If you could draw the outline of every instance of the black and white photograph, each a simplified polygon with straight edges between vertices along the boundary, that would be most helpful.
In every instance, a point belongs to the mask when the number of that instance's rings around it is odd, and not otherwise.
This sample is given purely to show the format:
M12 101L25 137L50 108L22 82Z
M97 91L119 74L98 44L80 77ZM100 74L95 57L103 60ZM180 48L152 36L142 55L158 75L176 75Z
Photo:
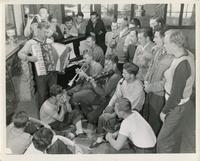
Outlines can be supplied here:
M5 145L2 151L8 156L16 155L27 156L52 154L91 154L125 154L129 155L140 154L193 154L197 154L196 99L196 20L197 3L193 2L177 3L135 3L127 3L119 3L83 2L75 3L68 1L55 4L39 2L41 4L23 3L4 3L5 21L4 44L6 50L1 52L5 57L5 107L3 131L6 135L2 139Z

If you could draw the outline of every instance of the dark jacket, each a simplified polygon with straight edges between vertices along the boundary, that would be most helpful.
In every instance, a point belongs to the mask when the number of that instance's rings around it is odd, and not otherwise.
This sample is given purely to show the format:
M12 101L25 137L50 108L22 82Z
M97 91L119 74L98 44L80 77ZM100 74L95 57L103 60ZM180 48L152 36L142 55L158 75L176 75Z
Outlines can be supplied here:
M106 48L105 41L105 34L106 32L104 24L102 20L101 19L97 19L97 21L94 28L93 24L91 20L89 20L87 25L86 28L86 36L89 36L90 35L90 31L91 32L95 33L96 40L96 44L100 46L103 50L105 54L105 52L107 47Z

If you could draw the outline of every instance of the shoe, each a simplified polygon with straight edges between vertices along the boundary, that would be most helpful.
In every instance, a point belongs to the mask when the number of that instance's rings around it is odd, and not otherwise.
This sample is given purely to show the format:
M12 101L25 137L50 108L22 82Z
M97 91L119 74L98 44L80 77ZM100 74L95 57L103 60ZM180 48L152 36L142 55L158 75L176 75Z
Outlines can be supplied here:
M88 147L91 149L98 147L99 145L105 142L104 139L103 141L99 143L95 141L96 142L94 142Z

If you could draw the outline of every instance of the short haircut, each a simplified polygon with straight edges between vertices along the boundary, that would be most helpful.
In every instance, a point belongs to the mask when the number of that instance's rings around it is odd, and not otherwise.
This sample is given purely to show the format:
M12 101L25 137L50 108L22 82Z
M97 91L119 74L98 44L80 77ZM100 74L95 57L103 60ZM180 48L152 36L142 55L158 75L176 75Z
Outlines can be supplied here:
M138 72L139 68L136 64L129 62L127 64L126 62L123 66L123 70L124 69L130 74L134 74L136 76Z
M83 12L78 12L76 16L78 17L79 16L84 17L84 16Z
M130 112L132 111L131 105L131 101L130 103L129 99L125 98L118 98L115 103L116 104L118 105L117 108L119 111Z
M91 14L91 16L94 15L97 17L99 16L97 12L93 11L95 12L91 12L90 16Z
M13 117L13 119L12 117L13 123L16 128L20 128L25 127L27 123L29 120L28 114L24 111L18 111L20 112L16 112Z
M39 11L42 9L48 10L47 11L48 15L49 14L49 10L45 7L41 7L40 6Z
M90 35L86 38L91 38L92 40L96 42L96 40L95 36L91 35Z
M169 38L170 42L171 42L175 44L179 47L184 47L185 41L185 37L181 31L179 30L178 30L171 29L167 31L166 30L165 35L169 35Z
M130 24L134 24L137 28L139 26L140 29L141 25L141 24L139 19L137 18L133 18L130 20Z
M165 36L165 33L167 29L166 27L156 26L155 25L154 32L159 32L160 36L163 37Z
M60 85L55 84L51 86L50 89L50 96L56 96L58 94L62 93L63 89Z
M151 27L148 27L144 28L140 29L139 28L138 33L144 33L144 37L149 37L150 40L153 41L153 35L154 37L153 32L153 31Z
M64 22L74 21L73 20L71 16L70 16L66 16L64 20Z
M49 129L45 127L40 128L37 132L34 133L32 140L34 147L38 150L42 151L42 152L47 149L47 147L51 144L53 136L53 132Z
M165 25L165 21L162 17L158 16L154 16L154 17L149 18L152 19L156 20L156 22L161 24L161 27Z

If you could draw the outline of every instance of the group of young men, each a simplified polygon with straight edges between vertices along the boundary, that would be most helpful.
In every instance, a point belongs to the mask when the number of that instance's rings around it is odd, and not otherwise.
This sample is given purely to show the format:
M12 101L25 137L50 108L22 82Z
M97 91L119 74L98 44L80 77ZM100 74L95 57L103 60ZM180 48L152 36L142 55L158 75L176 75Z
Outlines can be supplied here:
M88 146L91 150L107 140L113 148L118 151L128 142L131 148L137 153L152 153L156 152L160 153L181 152L181 141L184 131L183 125L181 123L185 116L185 109L192 108L192 104L190 100L194 83L194 59L191 53L184 48L184 36L180 31L172 30L165 31L161 19L152 18L150 21L150 27L142 28L139 20L135 17L129 22L127 18L120 18L112 23L111 27L112 31L106 33L104 24L96 12L92 12L90 21L84 27L81 23L86 22L78 19L84 15L80 13L77 14L79 25L76 27L72 25L73 18L66 17L66 23L60 28L66 39L70 36L77 36L79 33L87 35L86 41L86 49L83 53L84 62L83 66L87 66L86 72L78 68L77 72L79 79L76 86L69 91L63 90L57 83L57 74L54 67L48 69L46 75L40 76L33 70L34 75L39 96L40 120L51 127L50 131L43 128L38 130L34 135L32 140L34 147L40 151L48 153L51 141L54 133L73 139L72 138L85 135L82 126L82 119L85 118L88 122L90 129L96 130L97 139ZM58 32L52 28L47 20L48 16L48 10L42 7L39 12L41 16L41 22L34 23L28 22L24 32L26 36L32 34L32 39L28 40L24 47L19 51L18 55L21 60L25 62L33 62L32 66L29 70L34 69L34 64L38 58L32 55L31 45L38 43L37 39L44 40L52 48L54 37ZM68 133L62 132L72 124L75 125L75 130ZM52 153L70 153L60 147ZM40 138L44 138L49 136L43 148Z

